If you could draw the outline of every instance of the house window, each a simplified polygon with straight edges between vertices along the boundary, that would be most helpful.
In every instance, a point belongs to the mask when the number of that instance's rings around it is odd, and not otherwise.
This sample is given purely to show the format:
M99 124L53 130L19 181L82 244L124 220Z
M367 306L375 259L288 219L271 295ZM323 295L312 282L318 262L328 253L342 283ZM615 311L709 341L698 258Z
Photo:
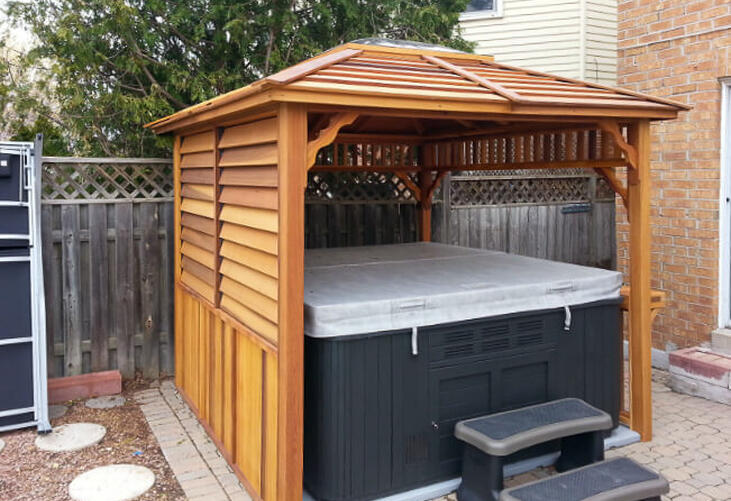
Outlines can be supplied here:
M502 17L502 0L471 0L468 4L465 12L460 16L460 20L477 19Z

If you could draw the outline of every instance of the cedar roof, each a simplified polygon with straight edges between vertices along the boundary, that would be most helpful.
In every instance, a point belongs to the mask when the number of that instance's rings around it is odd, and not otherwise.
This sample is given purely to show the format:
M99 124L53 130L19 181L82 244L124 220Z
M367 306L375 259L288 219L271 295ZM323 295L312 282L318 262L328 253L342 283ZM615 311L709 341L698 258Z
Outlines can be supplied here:
M671 118L679 111L691 108L682 103L625 90L496 63L492 57L426 48L391 47L362 43L347 43L242 88L217 97L148 124L156 133L177 129L176 122L240 101L243 109L249 108L243 101L258 95L257 105L267 101L293 101L326 104L440 110L447 106L450 111L536 114L599 115L610 109L615 116L637 117ZM356 103L354 96L361 98Z

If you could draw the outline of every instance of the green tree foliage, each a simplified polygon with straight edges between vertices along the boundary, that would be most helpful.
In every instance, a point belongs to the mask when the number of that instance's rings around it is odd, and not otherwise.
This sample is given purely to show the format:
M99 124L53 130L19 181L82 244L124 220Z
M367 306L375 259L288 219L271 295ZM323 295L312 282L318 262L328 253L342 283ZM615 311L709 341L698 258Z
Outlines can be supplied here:
M28 65L46 65L53 84L45 86L55 104L52 121L74 136L73 146L77 153L113 155L154 156L168 154L169 139L156 137L142 128L143 124L190 105L242 86L336 45L358 38L376 36L441 44L469 51L472 46L461 38L457 30L458 17L468 0L292 0L286 1L216 0L35 0L31 2L10 1L9 16L29 26L40 43L27 54ZM49 111L47 107L38 114L45 116Z
M47 156L68 156L72 154L69 136L57 125L44 116L40 116L31 124L18 122L13 134L10 138L11 141L24 141L33 142L38 133L43 133L43 154Z

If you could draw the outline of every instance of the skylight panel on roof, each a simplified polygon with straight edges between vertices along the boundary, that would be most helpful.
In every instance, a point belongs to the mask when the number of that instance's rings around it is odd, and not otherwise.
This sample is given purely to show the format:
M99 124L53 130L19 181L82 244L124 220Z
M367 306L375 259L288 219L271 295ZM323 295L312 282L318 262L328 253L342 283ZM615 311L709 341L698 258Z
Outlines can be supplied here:
M370 45L407 49L424 50L465 54L465 52L455 49L439 45L405 40L395 40L383 38L372 37L370 38L365 38L352 41L353 44Z

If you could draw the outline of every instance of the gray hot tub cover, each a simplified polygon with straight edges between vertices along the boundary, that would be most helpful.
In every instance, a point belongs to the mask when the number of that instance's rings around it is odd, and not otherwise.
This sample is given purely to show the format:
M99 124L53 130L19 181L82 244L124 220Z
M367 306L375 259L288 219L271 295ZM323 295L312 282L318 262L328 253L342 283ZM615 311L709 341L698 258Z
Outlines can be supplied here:
M308 250L305 257L304 323L306 335L313 337L328 337L353 335L420 327L525 311L559 308L618 297L623 277L617 272L498 252L430 243L413 243L389 245Z

